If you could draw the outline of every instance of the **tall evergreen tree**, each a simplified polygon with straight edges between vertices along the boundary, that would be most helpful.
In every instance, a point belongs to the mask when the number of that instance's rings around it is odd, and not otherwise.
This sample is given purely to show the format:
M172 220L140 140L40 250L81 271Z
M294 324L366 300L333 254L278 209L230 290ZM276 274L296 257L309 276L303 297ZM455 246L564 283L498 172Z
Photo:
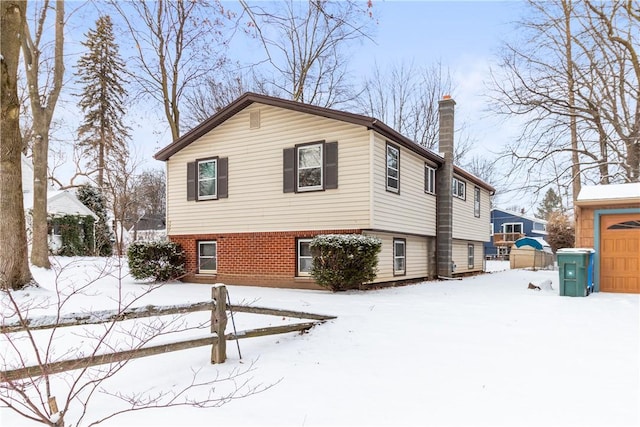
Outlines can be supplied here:
M562 200L560 196L551 188L549 188L546 193L540 205L537 210L535 216L541 219L548 220L551 214L555 212L562 212Z
M111 18L105 15L98 18L95 30L90 30L86 35L86 41L82 43L89 50L79 60L76 67L78 76L83 89L80 95L79 105L84 113L84 119L78 130L79 144L90 163L97 171L97 186L104 188L105 174L108 170L109 162L128 157L127 141L129 137L129 128L122 123L125 113L124 104L126 92L123 86L126 82L123 78L125 65L119 54L119 47L115 42Z

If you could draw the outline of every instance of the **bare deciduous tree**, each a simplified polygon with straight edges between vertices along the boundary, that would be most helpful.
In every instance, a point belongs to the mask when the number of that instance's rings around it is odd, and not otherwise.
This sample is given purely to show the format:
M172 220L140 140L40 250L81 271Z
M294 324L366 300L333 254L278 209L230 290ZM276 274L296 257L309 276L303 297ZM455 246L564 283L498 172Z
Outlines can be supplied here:
M564 0L544 1L530 0L528 17L521 22L523 39L506 44L499 70L493 77L495 108L499 113L523 117L524 123L520 139L505 147L505 153L513 158L511 175L525 175L527 188L537 193L556 183L571 190L573 201L578 195L582 181L602 183L637 181L640 120L638 106L640 69L636 49L639 43L637 29L639 18L637 1L591 2L587 0Z
M5 1L0 4L0 150L0 289L19 289L33 281L29 268L22 187L22 140L19 127L20 105L17 86L18 67L21 42L24 32L24 25L26 21L26 1Z
M196 126L229 104L244 93L248 91L252 90L253 85L246 80L248 79L238 72L226 70L222 72L217 76L207 76L202 84L197 87L191 92L185 96L186 104L188 108L188 112L185 118L185 122L189 128Z
M453 85L449 73L438 63L431 66L421 67L404 63L391 66L388 70L381 70L379 66L374 67L373 75L364 82L363 89L355 102L361 113L379 119L418 144L428 149L437 150L439 138L438 132L439 124L438 102L445 95L451 95ZM454 162L460 166L466 162L465 157L471 149L472 141L466 130L467 124L457 124L455 135L456 139L454 146Z
M594 42L592 46L599 52L597 66L593 67L598 85L603 94L599 99L602 103L591 107L598 112L594 116L594 126L598 131L602 150L612 151L612 156L606 156L615 162L619 162L624 181L637 182L640 178L640 55L638 51L640 40L637 29L640 24L640 5L637 0L618 1L607 3L596 2L585 0L588 12L586 16L588 23L586 29ZM606 127L611 133L608 139L604 137L605 132L599 127ZM601 176L610 177L609 169L601 169ZM601 118L606 126L595 120ZM612 140L609 147L605 147L608 140ZM585 53L594 52L591 48Z
M225 63L226 57L223 52L226 47L221 30L226 13L219 2L203 0L179 0L129 1L125 2L111 0L110 4L116 9L125 23L136 53L132 62L128 63L133 80L137 83L139 92L148 99L153 99L162 106L173 140L177 139L181 134L181 110L183 97L198 85L205 76L215 71Z
M349 82L347 49L350 44L369 37L368 27L371 17L371 2L364 4L353 0L334 2L322 0L314 0L307 2L297 2L292 0L266 5L240 0L244 10L247 15L266 56L265 61L273 71L274 76L267 79L271 92L298 101L325 107L334 107L339 104L353 99L353 92Z
M106 196L109 201L109 209L113 215L113 229L115 236L115 254L122 256L125 252L126 246L126 224L137 221L141 215L137 209L135 209L137 203L135 197L134 189L135 181L135 171L138 166L134 158L120 157L108 167L105 172L105 182ZM130 218L129 214L137 215L135 218Z
M22 47L33 123L33 142L32 146L34 175L32 217L33 217L31 261L34 266L49 268L49 260L47 212L48 160L50 127L57 101L63 85L64 67L64 31L65 17L64 0L55 0L55 11L54 24L55 32L53 46L53 51L49 57L43 55L47 19L50 15L51 7L49 0L44 0L38 11L32 36L28 21L24 22L25 27ZM53 60L53 65L48 64Z
M399 63L391 66L386 70L382 70L376 65L373 70L373 75L364 82L364 86L357 103L362 112L369 116L377 118L424 147L432 149L437 147L438 139L438 101L445 95L450 95L452 90L452 83L448 71L443 69L442 64L435 64L431 66L419 67L412 64Z

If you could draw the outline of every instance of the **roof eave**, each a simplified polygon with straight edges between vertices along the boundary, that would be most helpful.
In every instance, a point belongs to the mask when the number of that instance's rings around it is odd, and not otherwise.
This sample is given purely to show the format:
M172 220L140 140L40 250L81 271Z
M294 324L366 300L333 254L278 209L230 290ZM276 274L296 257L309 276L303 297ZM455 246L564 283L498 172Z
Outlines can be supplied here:
M445 161L440 155L421 146L375 118L360 115L269 96L247 92L230 104L158 152L153 156L157 160L166 161L173 155L227 120L251 104L256 103L279 107L341 121L365 127L374 131L393 142L397 143L440 166ZM492 186L471 174L456 166L454 170L457 174L466 178L493 193L496 191Z
M640 198L628 198L606 199L594 199L576 200L574 204L580 207L587 207L607 205L615 206L624 205L638 205L640 208Z

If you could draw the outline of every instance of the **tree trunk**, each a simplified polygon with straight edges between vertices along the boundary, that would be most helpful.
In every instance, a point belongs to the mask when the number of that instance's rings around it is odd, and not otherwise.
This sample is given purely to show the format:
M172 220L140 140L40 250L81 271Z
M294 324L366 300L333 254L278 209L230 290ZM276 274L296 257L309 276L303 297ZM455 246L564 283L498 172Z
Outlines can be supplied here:
M32 243L31 261L33 265L45 268L50 268L49 258L47 212L48 153L49 131L54 110L62 87L64 71L63 53L64 39L64 0L56 0L55 13L55 36L53 80L53 86L49 94L41 94L39 85L40 63L40 41L47 10L42 10L37 25L35 41L31 36L27 23L24 24L24 41L23 45L27 80L34 127L33 161L34 173L34 187Z
M572 43L573 42L571 28L572 0L563 0L562 4L564 13L565 23L566 51L565 49L567 72L567 85L570 121L570 132L572 159L572 197L574 205L581 188L580 165L580 161L578 151L578 146L577 127L575 103L575 80L573 70Z
M47 199L48 157L48 125L42 122L44 118L40 117L36 118L34 114L34 124L35 136L32 149L34 178L33 183L32 235L31 263L35 266L50 269L48 239L48 217L47 213L48 209Z
M22 188L22 165L21 158L22 140L19 128L19 103L17 89L17 70L19 58L21 36L26 14L26 1L2 1L0 5L0 50L2 57L0 64L0 103L1 107L0 120L0 289L20 289L33 281L29 268Z

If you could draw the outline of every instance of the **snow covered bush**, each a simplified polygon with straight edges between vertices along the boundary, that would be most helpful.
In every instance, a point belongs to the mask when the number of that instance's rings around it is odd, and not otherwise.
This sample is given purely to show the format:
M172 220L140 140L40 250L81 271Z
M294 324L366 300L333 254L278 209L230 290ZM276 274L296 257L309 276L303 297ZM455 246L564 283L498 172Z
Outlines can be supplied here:
M382 243L380 239L373 237L356 234L349 235L320 235L311 240L310 246L313 256L311 275L319 285L327 288L335 292L351 289L360 289L363 284L371 281L376 277L378 260L377 256L380 251Z
M152 242L134 242L129 246L127 251L129 270L132 276L136 279L141 280L150 278L157 282L161 281L165 281L178 278L185 273L185 255L181 246L173 242L163 241L156 241Z

